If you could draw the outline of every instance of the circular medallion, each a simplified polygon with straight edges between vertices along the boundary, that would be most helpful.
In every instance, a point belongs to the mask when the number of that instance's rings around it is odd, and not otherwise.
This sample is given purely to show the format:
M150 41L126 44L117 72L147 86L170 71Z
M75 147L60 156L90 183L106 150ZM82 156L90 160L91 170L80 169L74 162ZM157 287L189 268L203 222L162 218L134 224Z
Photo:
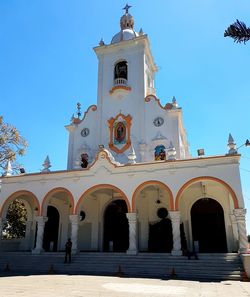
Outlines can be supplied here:
M164 121L165 120L161 117L156 117L158 118L155 118L153 122L156 127L158 127L162 125L163 125Z
M81 132L81 135L84 137L88 136L90 132L88 128L83 128Z
M166 208L162 207L163 208L159 208L157 212L157 216L162 219L167 217L168 215L168 210Z

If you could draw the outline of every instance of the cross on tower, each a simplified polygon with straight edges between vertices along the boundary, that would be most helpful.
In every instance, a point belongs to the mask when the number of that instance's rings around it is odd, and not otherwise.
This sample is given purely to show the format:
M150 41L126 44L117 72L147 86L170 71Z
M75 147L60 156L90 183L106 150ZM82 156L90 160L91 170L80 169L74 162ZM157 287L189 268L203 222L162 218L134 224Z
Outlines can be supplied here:
M128 12L129 8L133 7L127 4L126 5L123 9L124 10L126 10L126 15Z

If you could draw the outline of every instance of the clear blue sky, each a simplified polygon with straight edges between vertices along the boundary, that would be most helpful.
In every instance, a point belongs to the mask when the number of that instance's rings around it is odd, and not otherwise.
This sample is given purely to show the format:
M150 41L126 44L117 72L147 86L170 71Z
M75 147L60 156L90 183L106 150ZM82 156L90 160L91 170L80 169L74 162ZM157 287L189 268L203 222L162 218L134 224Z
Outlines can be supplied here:
M4 117L5 121L14 124L29 143L27 154L20 160L28 172L38 172L47 154L51 157L52 170L66 169L68 136L64 126L69 123L78 101L82 104L82 112L90 105L96 103L97 91L97 59L92 49L103 38L105 42L109 43L113 35L119 31L119 20L127 1L113 0L106 1L60 0L0 0L0 112ZM170 101L174 94L183 110L191 152L195 157L197 148L204 148L207 155L221 155L227 152L227 139L230 131L239 147L250 135L249 115L250 111L250 41L246 45L234 43L232 39L223 37L224 30L237 19L242 20L250 27L250 0L164 0L146 1L132 0L128 3L133 6L130 11L135 19L135 29L139 31L141 26L150 39L152 52L159 69L156 79L157 94L163 104ZM242 183L247 210L248 228L250 234L250 148L243 147L238 151L242 154L241 165Z

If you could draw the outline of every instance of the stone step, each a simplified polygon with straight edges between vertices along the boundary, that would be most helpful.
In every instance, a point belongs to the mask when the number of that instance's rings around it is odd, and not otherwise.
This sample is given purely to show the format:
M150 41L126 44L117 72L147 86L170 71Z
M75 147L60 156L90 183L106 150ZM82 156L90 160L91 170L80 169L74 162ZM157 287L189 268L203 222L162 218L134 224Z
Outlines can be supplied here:
M172 256L169 254L152 254L141 253L137 255L128 255L124 253L81 253L72 256L72 264L64 264L64 253L46 253L39 255L34 255L30 253L7 252L0 254L0 269L3 274L8 262L11 272L16 273L43 274L48 273L52 265L54 269L57 273L107 275L116 275L119 271L119 267L126 276L132 276L166 278L174 277L173 268L177 278L199 280L203 279L210 280L222 280L233 279L237 280L241 279L242 265L238 254L199 254L199 260L189 260L185 257Z

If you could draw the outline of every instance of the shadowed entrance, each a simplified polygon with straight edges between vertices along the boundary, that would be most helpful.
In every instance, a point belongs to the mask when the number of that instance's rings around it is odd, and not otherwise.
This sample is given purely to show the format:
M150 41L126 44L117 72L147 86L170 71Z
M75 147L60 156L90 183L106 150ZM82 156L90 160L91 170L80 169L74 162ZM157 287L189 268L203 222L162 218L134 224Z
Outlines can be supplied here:
M225 230L224 213L222 206L215 200L210 198L203 198L194 203L191 210L192 231L193 235L193 241L198 241L199 245L199 252L227 252L226 234Z
M152 224L149 225L149 236L148 251L151 252L171 252L172 248L173 248L172 231L172 225L170 219L166 217L168 217L168 210L165 208L159 208L157 212L157 215L160 220L159 222Z
M129 228L128 221L126 216L127 210L127 206L125 200L115 200L110 203L107 207L104 214L104 233L103 250L106 251L120 252L124 252L128 249L129 245Z
M59 214L58 209L52 206L48 206L47 209L47 214L48 220L45 225L44 231L43 248L46 251L57 251L58 236L59 222Z

